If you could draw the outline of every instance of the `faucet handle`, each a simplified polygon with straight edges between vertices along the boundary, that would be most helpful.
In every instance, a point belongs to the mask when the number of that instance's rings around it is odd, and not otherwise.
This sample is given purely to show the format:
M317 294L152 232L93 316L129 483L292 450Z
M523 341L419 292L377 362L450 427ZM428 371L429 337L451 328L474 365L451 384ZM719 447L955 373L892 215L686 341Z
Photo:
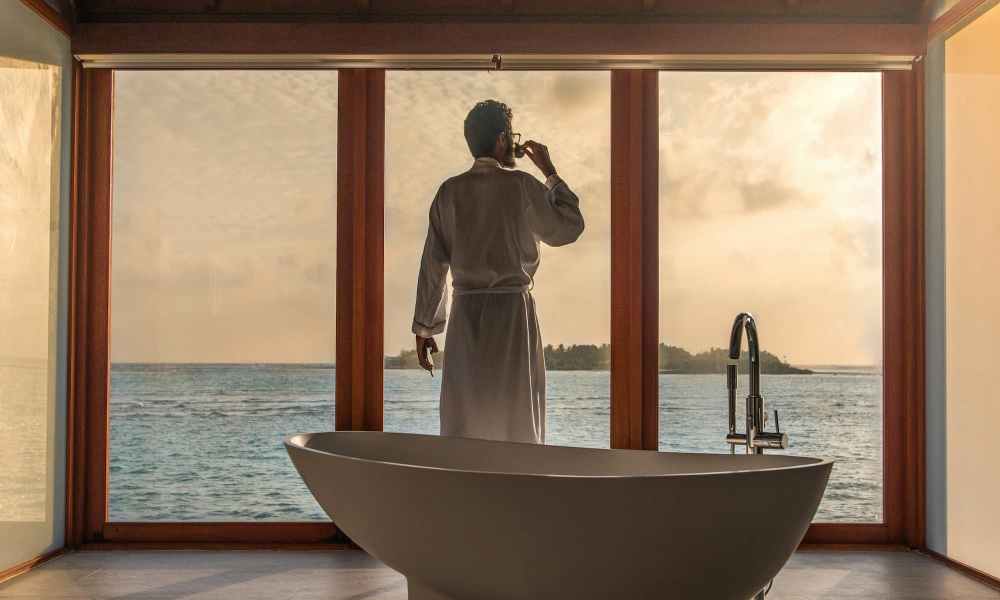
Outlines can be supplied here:
M787 449L789 445L788 435L781 432L777 408L774 410L775 424L775 432L762 431L755 435L753 442L754 447L772 449Z

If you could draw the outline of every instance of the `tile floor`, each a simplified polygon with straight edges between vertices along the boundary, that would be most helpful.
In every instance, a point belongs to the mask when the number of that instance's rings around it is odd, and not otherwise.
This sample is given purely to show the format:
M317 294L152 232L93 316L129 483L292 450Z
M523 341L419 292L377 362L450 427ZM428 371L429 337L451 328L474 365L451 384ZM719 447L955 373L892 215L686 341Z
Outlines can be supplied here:
M78 551L58 558L29 573L0 585L0 598L120 600L212 599L257 600L406 600L405 578L361 551L163 551ZM1000 593L927 557L912 552L836 552L811 550L797 553L776 580L769 600L833 599L960 600L1000 599Z

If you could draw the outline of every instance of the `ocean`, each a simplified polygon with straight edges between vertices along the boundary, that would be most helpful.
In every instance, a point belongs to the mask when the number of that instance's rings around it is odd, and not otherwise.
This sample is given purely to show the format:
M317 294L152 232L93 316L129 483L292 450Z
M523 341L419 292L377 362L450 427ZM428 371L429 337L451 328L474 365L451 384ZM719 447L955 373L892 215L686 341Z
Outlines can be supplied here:
M111 374L109 518L113 521L296 521L328 519L300 479L282 446L283 437L295 433L333 430L334 367L326 365L265 364L126 364L113 364ZM879 522L882 518L882 460L881 375L869 369L828 369L812 375L763 375L761 385L767 411L779 410L781 427L790 437L789 453L837 460L816 522ZM660 450L688 452L728 452L725 377L721 375L660 374ZM550 371L547 375L547 444L609 447L609 373L605 371ZM384 430L437 434L439 430L437 406L440 377L414 370L385 370ZM745 394L746 378L740 380L741 394Z

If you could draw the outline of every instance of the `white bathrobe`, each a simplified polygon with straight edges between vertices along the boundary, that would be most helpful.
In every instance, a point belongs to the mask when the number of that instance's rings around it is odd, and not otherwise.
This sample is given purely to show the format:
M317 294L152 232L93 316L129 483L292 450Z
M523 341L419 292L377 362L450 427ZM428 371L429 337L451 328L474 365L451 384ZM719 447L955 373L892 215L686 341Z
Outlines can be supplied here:
M469 170L442 183L430 207L429 224L418 280L413 332L426 338L443 332L447 321L447 344L440 400L440 430L443 435L538 443L545 443L545 364L534 300L530 292L539 263L539 242L558 247L575 241L585 228L577 197L557 175L550 176L544 184L527 172L503 169L493 158L478 158ZM446 314L446 274L451 268L454 290L450 320Z

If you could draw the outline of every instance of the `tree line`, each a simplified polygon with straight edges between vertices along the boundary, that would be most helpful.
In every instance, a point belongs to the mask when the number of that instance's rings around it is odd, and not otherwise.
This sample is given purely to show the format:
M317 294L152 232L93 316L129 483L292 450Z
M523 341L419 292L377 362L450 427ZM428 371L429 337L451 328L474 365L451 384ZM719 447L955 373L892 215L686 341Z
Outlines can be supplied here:
M660 343L659 348L659 370L663 373L696 374L724 373L729 360L727 349L715 348L694 354L682 348ZM611 345L559 345L544 346L546 370L610 370ZM761 372L767 374L812 374L811 370L794 367L770 352L760 351ZM401 350L397 356L386 356L384 362L385 369L420 369L415 350ZM748 373L748 353L744 351L739 362L739 373ZM445 358L445 351L433 355L434 366L442 368Z

